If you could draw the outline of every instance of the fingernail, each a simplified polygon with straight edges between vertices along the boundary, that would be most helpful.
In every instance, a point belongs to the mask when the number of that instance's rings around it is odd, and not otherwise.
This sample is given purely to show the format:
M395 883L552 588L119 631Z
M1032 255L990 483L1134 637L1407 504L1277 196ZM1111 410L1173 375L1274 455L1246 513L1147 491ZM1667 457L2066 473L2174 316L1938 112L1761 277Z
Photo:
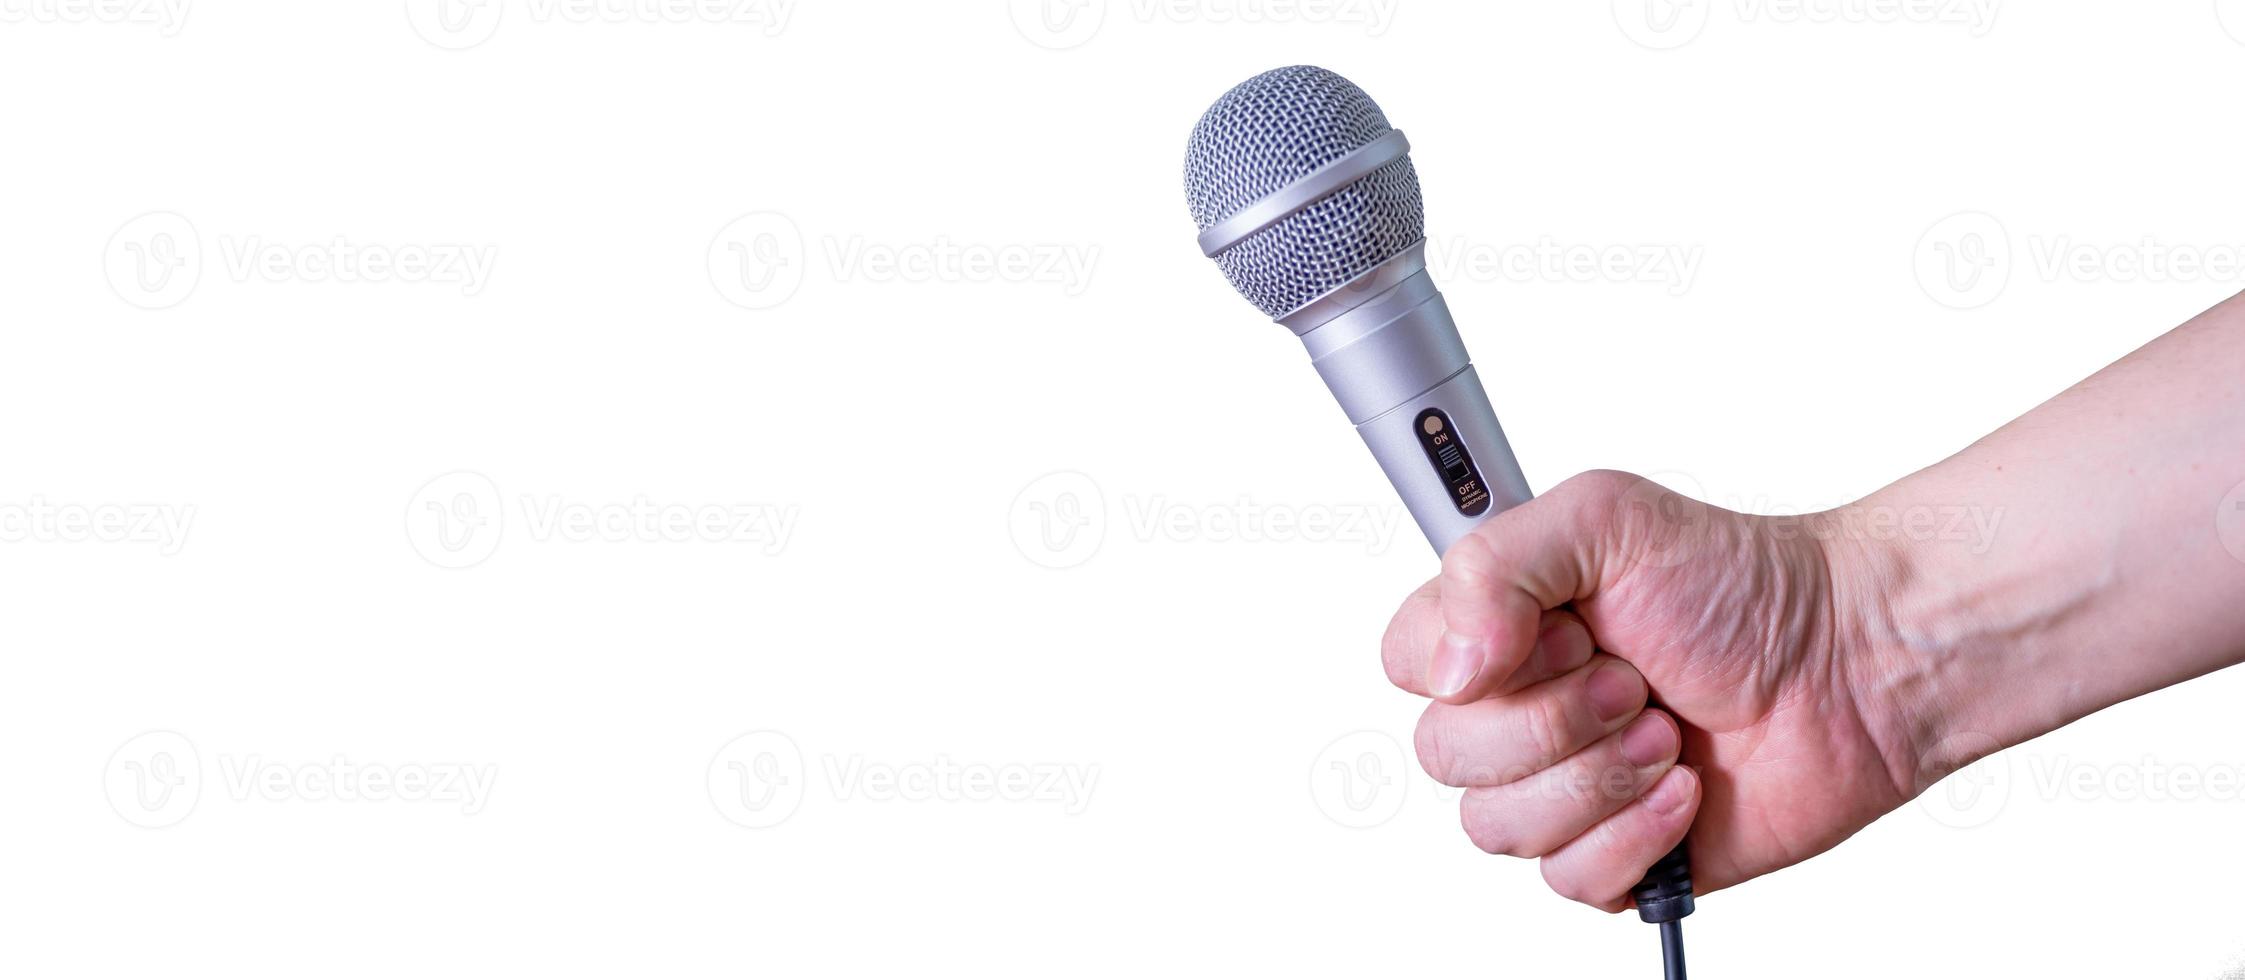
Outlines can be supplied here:
M1634 669L1618 661L1603 664L1590 675L1587 683L1590 702L1599 720L1603 722L1612 722L1634 710L1643 703L1644 693L1642 682Z
M1430 666L1430 693L1437 698L1451 697L1464 690L1480 672L1484 658L1482 643L1446 632Z
M1622 736L1620 751L1625 761L1640 768L1652 766L1666 760L1676 751L1677 735L1672 725L1659 713L1647 713L1631 725Z
M1537 663L1541 673L1548 676L1560 673L1587 660L1591 643L1587 630L1571 620L1543 631L1538 638Z
M1644 799L1647 806L1656 814L1669 815L1679 811L1689 800L1690 777L1685 775L1680 767L1664 775Z

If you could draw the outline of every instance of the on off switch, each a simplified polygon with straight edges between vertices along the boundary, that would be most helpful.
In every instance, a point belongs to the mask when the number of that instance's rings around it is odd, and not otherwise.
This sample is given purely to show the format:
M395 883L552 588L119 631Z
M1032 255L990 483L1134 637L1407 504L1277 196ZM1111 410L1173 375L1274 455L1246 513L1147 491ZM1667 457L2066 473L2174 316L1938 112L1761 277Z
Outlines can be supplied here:
M1439 409L1429 408L1417 417L1415 429L1426 456L1449 490L1452 503L1463 516L1480 516L1489 508L1489 495L1465 445L1459 438L1446 414Z

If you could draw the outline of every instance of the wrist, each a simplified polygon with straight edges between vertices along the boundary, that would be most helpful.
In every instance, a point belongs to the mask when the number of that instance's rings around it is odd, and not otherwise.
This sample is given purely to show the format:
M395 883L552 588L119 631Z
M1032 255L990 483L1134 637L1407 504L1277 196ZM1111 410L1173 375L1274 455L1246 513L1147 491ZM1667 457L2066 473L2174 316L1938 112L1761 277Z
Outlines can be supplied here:
M1993 530L2001 518L1963 505L1934 504L1906 497L1892 489L1818 516L1827 526L1820 537L1833 591L1834 657L1866 728L1879 747L1897 790L1905 800L1973 760L2058 726L2058 721L2038 728L2025 691L2004 685L2005 661L2032 640L2019 630L1996 627L1985 618Z

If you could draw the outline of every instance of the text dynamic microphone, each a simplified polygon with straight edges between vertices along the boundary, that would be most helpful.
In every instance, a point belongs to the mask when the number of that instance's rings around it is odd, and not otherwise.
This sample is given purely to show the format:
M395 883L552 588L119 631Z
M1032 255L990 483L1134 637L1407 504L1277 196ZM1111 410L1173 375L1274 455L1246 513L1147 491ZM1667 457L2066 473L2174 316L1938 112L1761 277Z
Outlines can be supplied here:
M1204 113L1191 134L1184 169L1185 190L1203 253L1214 259L1238 292L1301 339L1314 365L1438 554L1482 521L1532 497L1442 296L1427 273L1421 193L1404 136L1361 89L1332 71L1295 65L1262 73L1226 92ZM1683 978L1680 920L1694 908L1685 849L1680 843L1633 892L1642 919L1660 923L1669 977Z

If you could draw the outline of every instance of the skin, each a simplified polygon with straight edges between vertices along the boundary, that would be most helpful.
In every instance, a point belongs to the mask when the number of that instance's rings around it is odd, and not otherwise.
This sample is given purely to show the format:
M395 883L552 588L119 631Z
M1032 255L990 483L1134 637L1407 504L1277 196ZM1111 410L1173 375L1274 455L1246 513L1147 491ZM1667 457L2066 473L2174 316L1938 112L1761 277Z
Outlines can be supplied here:
M1468 836L1486 851L1540 859L1545 880L1559 895L1613 912L1628 907L1628 889L1689 830L1696 889L1703 895L1819 855L1961 766L2121 701L2245 660L2245 295L2196 317L1952 457L1844 508L1800 517L1761 517L1712 508L1625 473L1588 472L1482 525L1444 555L1442 573L1405 600L1383 639L1383 663L1396 685L1432 700L1417 728L1417 754L1431 776L1465 791L1460 812Z

